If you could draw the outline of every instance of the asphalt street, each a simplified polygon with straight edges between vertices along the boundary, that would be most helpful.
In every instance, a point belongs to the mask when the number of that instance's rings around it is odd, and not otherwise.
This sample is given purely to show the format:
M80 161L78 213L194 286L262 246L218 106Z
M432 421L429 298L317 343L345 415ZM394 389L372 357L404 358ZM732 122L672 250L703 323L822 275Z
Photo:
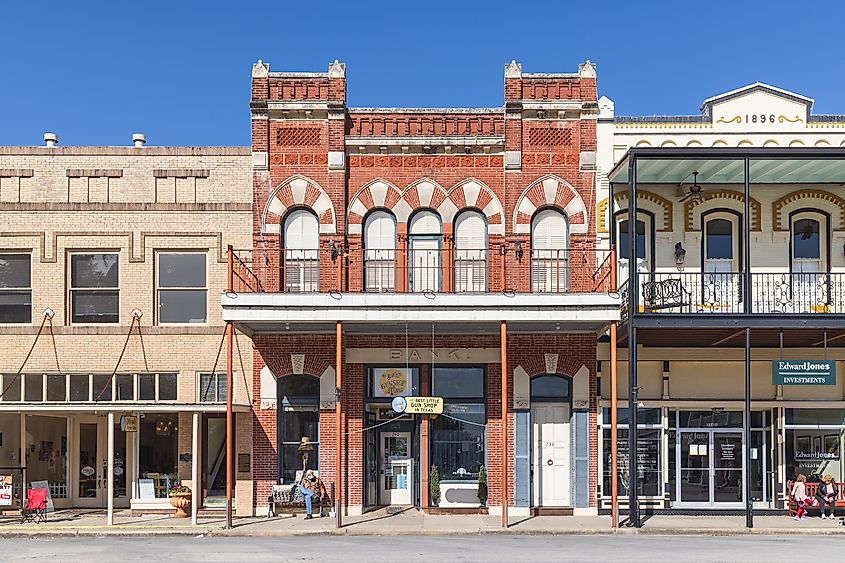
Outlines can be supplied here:
M251 538L247 537L172 537L138 538L114 537L36 539L0 539L0 561L37 561L50 560L70 562L117 561L121 563L163 561L203 561L207 562L258 561L332 562L411 561L443 562L448 561L475 562L575 561L694 561L763 561L767 562L796 561L819 558L826 561L837 561L845 545L845 538L816 536L607 536L534 536L475 535L442 537L328 537Z

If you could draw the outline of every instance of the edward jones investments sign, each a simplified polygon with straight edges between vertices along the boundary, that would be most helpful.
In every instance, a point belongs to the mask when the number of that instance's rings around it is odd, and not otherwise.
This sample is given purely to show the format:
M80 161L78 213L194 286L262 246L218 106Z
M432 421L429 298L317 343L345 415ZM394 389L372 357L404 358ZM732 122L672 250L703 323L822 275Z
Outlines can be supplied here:
M836 375L835 362L824 360L772 360L772 379L774 385L836 385Z

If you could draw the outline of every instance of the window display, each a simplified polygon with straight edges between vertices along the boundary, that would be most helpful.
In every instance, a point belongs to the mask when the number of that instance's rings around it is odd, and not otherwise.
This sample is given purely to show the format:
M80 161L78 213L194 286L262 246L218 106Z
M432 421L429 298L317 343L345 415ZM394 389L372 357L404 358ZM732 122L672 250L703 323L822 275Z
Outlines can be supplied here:
M178 477L177 471L178 449L178 414L146 414L139 421L139 457L138 466L141 479L150 479L153 483L154 498L167 498L167 492L170 487L177 483Z

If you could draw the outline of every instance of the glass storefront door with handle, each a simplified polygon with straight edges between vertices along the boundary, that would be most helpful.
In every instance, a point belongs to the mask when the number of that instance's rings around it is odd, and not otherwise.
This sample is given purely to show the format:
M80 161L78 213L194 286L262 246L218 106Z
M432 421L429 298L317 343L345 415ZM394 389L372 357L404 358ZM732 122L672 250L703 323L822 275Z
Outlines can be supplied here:
M380 481L381 485L380 496L381 504L388 505L412 505L413 468L410 447L411 432L382 432L381 437L381 456Z
M680 431L677 438L679 473L677 497L681 505L691 507L711 508L720 507L743 507L743 442L741 432L730 432L715 430L701 429L693 431Z

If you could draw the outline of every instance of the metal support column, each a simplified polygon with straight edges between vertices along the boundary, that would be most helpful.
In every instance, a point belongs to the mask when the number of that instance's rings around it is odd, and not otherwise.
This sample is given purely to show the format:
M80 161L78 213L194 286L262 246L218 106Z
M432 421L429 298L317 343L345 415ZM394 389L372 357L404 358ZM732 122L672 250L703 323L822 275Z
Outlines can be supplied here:
M635 323L635 319L639 312L638 272L636 267L637 245L637 237L632 235L636 221L637 173L637 156L632 156L629 165L628 222L629 227L628 246L628 294L629 298L628 311L629 318L628 359L629 381L629 417L629 444L628 451L629 477L628 481L629 505L629 525L639 529L640 523L638 504L638 429L637 424L638 418L637 329Z
M508 395L507 331L507 325L505 321L501 321L500 329L501 363L501 484L501 497L502 509L501 524L503 528L508 528L508 484L509 480L508 467L508 404L509 400Z
M114 412L109 412L107 416L107 441L107 484L107 525L110 526L114 524L114 434Z
M227 367L226 384L226 519L225 528L230 530L233 526L232 517L232 505L234 481L233 468L234 448L233 439L234 435L233 396L233 334L234 328L231 320L226 326ZM233 289L233 250L231 245L228 245L228 272L227 291L231 293Z
M618 398L617 363L617 322L613 321L610 327L610 361L611 395L611 490L612 505L611 510L611 522L612 528L618 528L618 407L617 402ZM610 291L615 293L617 272L615 244L611 246L611 271L610 276L611 284Z
M335 454L336 466L335 485L336 496L335 500L336 508L336 527L340 529L343 525L342 514L343 500L343 480L342 463L343 437L342 414L342 370L343 364L342 345L342 321L337 321L336 328L336 398L335 411L336 419L335 423L336 427L336 450Z
M198 511L201 500L201 486L200 467L201 463L199 442L200 430L199 432L200 415L197 411L192 414L192 453L191 457L192 463L192 492L191 515L193 525L197 525L198 521Z
M751 459L750 455L751 435L751 329L746 326L745 331L745 405L744 428L744 464L745 470L744 495L746 506L746 524L747 528L753 528L753 502L751 496ZM744 227L743 254L744 288L743 295L744 305L743 309L746 315L753 312L752 302L750 240L751 231L750 226L751 219L750 194L750 159L746 156L743 161L744 175L744 216L743 221Z
M745 328L745 404L744 429L744 465L745 469L744 494L746 505L746 526L753 529L753 504L751 496L751 458L750 454L751 434L751 365L750 342L751 328Z

